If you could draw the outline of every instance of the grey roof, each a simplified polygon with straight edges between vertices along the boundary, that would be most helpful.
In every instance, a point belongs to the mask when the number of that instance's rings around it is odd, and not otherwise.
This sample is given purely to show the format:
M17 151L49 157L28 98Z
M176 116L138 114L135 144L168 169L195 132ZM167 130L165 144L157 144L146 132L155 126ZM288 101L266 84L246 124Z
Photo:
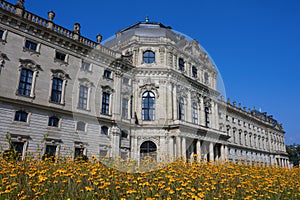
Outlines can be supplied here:
M123 42L129 39L134 36L151 37L165 37L170 39L176 43L184 38L188 40L186 36L175 31L169 26L166 26L161 23L155 22L138 22L116 33L120 35L121 36L117 37L110 38L104 42L104 46L111 47L118 43Z

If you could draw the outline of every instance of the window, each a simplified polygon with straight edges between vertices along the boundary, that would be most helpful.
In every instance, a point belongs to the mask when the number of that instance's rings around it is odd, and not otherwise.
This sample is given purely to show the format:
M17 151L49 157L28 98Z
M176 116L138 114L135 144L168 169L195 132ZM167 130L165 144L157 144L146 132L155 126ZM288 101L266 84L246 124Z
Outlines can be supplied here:
M22 68L21 73L19 84L18 90L18 94L28 96L30 96L31 92L31 88L33 79L33 71L32 71L28 69Z
M15 153L16 157L17 162L18 161L22 159L24 147L24 142L21 142L11 141L11 145L10 147L16 154Z
M143 55L143 59L144 63L153 63L155 60L155 53L152 51L148 50L144 52Z
M82 147L75 147L74 156L75 159L81 157L83 157L84 153L84 148Z
M61 103L62 95L62 90L63 80L59 78L54 77L52 81L52 85L51 98L51 102L60 103Z
M2 30L0 30L0 41L3 40L4 31Z
M194 66L192 66L192 75L195 79L196 78L198 77L197 72L197 68Z
M129 79L125 77L123 79L123 84L125 85L129 85Z
M123 98L122 101L122 119L128 119L128 99Z
M107 70L104 70L104 75L102 75L106 78L111 79L111 71Z
M59 126L59 118L55 116L51 116L50 118L49 116L48 126L57 127Z
M108 115L109 113L109 100L110 94L106 92L103 92L102 95L102 114L104 114Z
M184 71L184 65L185 63L183 58L179 58L178 62L179 68L180 71Z
M209 108L207 107L205 107L205 124L207 128L210 127L210 123L209 114Z
M81 70L82 69L84 71L91 71L91 64L86 62L82 62Z
M77 126L76 130L78 131L82 131L85 132L86 128L86 123L81 121L79 121L78 123L77 121Z
M184 110L184 100L181 96L178 101L178 119L180 120L184 120L184 113L185 115Z
M67 55L64 53L56 51L55 54L55 61L57 61L67 63L68 61L68 55Z
M17 121L23 122L27 122L28 114L27 112L23 111L16 111L14 120Z
M78 108L87 110L88 96L88 87L84 86L81 85L79 89L79 99Z
M37 48L38 44L29 40L26 40L25 43L25 49L32 51L37 51Z
M123 138L127 138L128 136L128 135L127 131L121 131L121 137Z
M102 126L101 129L101 134L106 135L108 135L108 127L106 126Z
M198 108L196 103L194 102L192 105L192 121L194 124L198 124Z
M54 162L54 156L55 158L56 154L57 145L46 145L44 156L43 155L42 159L48 158L52 158Z
M209 77L207 72L205 72L204 75L204 83L207 84L209 83Z
M142 119L145 120L154 120L155 116L155 96L153 92L147 91L148 92L144 92L142 96Z

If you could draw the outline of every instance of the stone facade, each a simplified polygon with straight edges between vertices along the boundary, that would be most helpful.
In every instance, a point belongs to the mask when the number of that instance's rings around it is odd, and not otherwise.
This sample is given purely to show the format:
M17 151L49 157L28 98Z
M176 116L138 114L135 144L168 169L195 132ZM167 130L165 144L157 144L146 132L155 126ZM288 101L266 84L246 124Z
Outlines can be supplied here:
M27 153L70 156L75 157L81 155L101 157L119 157L139 160L146 155L153 156L158 162L180 157L191 161L197 155L196 159L205 161L226 160L251 162L288 166L288 159L285 151L284 132L281 125L272 117L258 111L241 108L234 103L224 102L216 88L217 70L205 51L201 47L196 40L191 40L160 23L140 22L118 32L114 38L101 45L102 35L96 35L97 43L80 36L80 24L76 23L72 32L54 23L55 12L49 12L47 20L28 12L22 6L15 6L3 1L0 5L1 14L0 19L0 73L0 139L2 151L13 147L19 151L24 159Z

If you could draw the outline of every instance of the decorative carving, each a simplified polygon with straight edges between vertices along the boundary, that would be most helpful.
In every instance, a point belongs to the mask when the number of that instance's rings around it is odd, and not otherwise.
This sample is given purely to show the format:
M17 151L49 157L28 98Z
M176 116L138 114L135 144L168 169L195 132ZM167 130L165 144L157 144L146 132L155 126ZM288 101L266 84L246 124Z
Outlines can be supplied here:
M92 82L91 83L89 79L85 78L80 78L78 79L80 83L80 84L88 87L94 87L94 84Z
M20 63L21 63L20 67L29 69L35 71L40 70L38 71L43 71L40 66L41 65L36 64L36 62L32 60L28 59L19 59Z
M102 35L100 34L99 33L96 37L97 43L100 44L102 40Z
M51 72L54 74L52 75L58 78L65 79L71 79L69 75L70 74L68 74L62 70L58 69L51 69Z
M1 73L2 68L4 68L5 60L8 60L7 55L3 53L0 52L0 75Z
M111 93L115 92L113 91L115 90L108 85L104 85L106 86L101 86L103 92Z
M157 99L159 96L159 94L158 90L159 86L156 86L155 83L151 83L151 79L149 77L145 82L145 84L141 86L140 87L140 95L147 91L151 91L155 92Z
M188 92L187 88L184 87L180 85L177 85L177 96L180 96L186 98L188 97Z
M24 4L24 0L17 0L19 1L15 4L17 8L24 9L25 9Z

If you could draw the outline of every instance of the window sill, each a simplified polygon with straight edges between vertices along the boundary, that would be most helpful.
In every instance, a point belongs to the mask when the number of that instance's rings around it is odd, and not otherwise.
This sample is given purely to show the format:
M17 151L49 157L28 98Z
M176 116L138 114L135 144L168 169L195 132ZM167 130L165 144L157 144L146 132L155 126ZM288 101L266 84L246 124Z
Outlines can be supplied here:
M41 53L35 50L29 49L25 47L23 47L23 51L26 52L30 53L30 55L35 55L39 56L40 54Z
M102 75L103 79L110 81L113 81L113 78L110 78L103 75L103 77Z
M17 96L22 97L28 98L31 99L35 99L35 96L26 95L20 94L19 94L17 90L16 94Z
M92 110L88 109L77 107L77 109L81 111L85 111L90 112Z
M54 62L59 63L61 64L59 65L63 65L67 66L68 64L68 62L55 58L54 57Z
M53 101L49 100L49 103L62 106L65 106L65 103L60 103Z
M29 126L29 122L17 121L16 122L15 120L11 123L24 126Z

